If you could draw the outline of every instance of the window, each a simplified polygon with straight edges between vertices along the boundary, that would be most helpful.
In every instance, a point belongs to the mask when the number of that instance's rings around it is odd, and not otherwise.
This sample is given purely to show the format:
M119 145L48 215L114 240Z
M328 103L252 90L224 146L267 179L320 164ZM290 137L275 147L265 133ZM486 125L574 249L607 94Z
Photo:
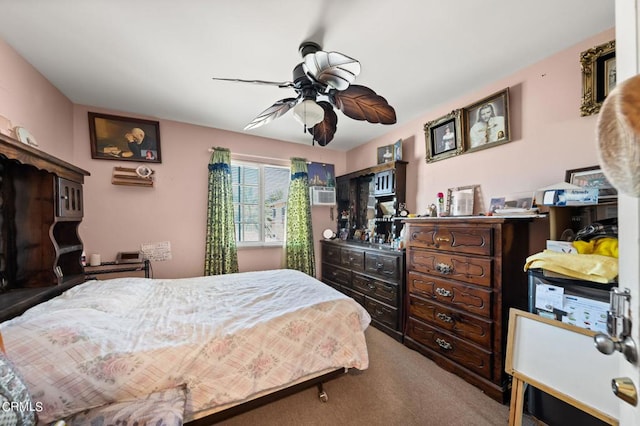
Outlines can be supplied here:
M285 224L287 200L290 178L290 168L255 163L231 162L234 212L234 221L236 229L236 239L238 243L282 243L285 239Z

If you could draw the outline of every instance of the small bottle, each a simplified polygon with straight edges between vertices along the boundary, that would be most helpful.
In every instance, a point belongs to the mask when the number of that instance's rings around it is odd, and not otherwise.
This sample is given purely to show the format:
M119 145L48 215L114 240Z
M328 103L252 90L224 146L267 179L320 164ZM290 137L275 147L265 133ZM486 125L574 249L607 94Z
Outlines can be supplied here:
M442 192L438 192L437 195L437 200L436 204L437 216L440 217L445 215L444 199L444 195Z

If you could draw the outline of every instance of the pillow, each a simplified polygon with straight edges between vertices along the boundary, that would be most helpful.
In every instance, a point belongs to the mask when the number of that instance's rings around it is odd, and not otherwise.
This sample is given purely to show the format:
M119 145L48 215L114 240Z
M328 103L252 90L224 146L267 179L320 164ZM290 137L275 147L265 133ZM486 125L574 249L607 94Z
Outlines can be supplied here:
M64 419L67 426L95 425L104 426L119 425L182 426L186 397L186 385L149 394L145 399L110 403L106 405L82 411Z
M0 352L0 426L7 425L34 425L36 422L36 407L32 402L31 396L24 382L19 373L12 364L5 356L3 352Z

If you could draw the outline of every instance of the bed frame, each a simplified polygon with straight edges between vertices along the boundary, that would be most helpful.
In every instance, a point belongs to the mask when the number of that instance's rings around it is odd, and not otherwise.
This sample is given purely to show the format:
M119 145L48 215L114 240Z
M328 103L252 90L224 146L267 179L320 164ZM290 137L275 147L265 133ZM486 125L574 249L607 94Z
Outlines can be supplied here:
M342 376L347 372L345 368L340 368L335 370L276 391L228 408L221 411L210 414L200 418L185 422L185 425L192 426L208 426L265 405L315 386L318 388L318 396L321 402L328 402L328 395L323 387L324 383Z

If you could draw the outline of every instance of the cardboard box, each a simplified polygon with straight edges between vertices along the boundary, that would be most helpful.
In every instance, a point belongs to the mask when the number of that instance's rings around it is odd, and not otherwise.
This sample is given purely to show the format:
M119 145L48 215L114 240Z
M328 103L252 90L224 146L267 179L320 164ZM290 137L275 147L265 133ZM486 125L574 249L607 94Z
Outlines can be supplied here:
M543 198L543 205L560 206L591 205L598 204L598 188L582 188L578 189L567 189L545 190Z

